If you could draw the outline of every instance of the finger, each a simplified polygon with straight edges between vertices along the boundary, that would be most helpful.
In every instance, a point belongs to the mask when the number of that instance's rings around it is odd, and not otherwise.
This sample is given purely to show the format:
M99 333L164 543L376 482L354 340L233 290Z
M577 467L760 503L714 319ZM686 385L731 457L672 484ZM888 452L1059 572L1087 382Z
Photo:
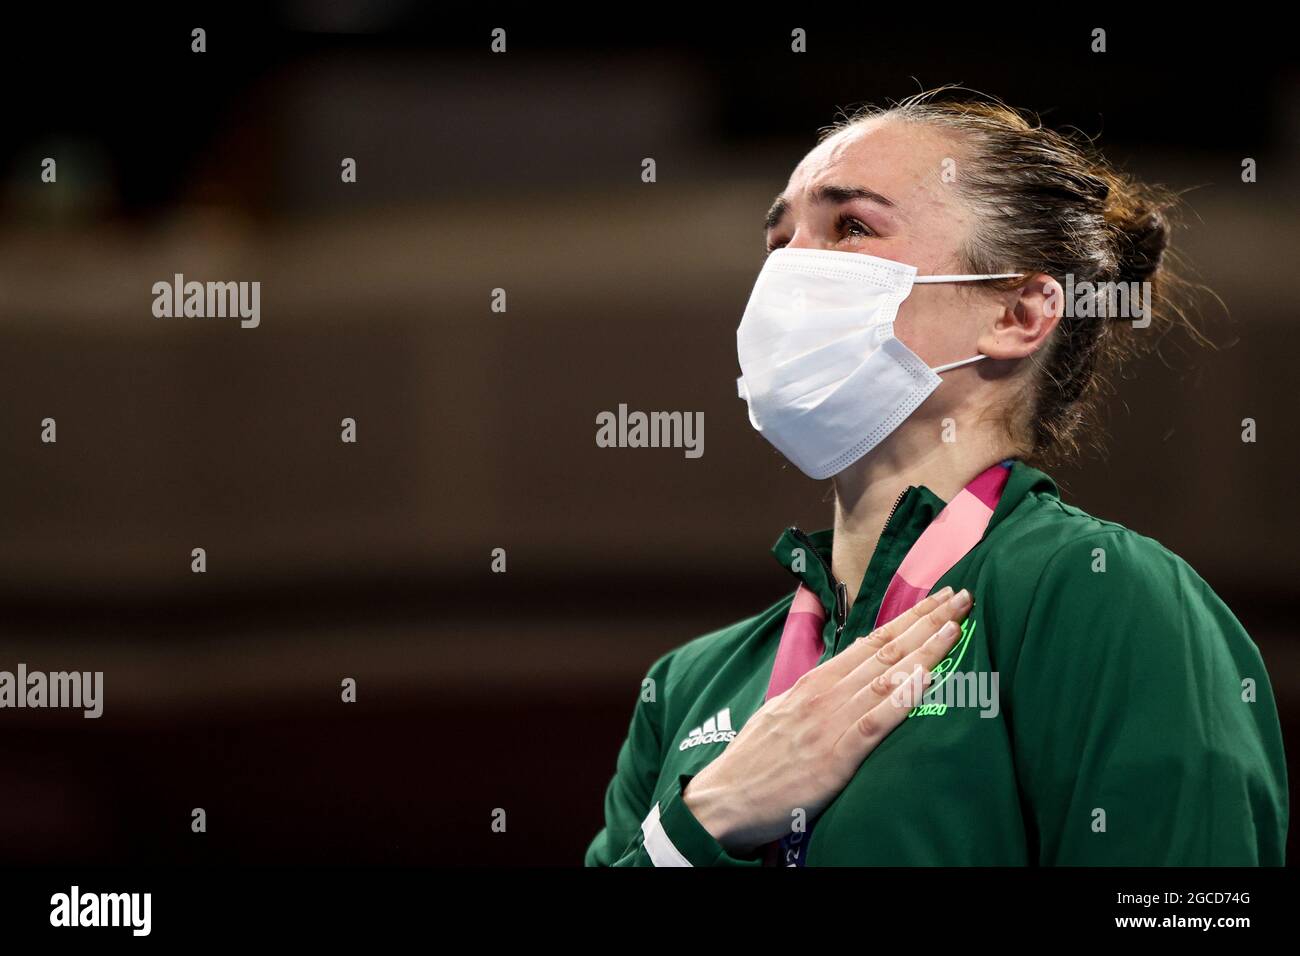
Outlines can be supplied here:
M940 591L927 597L913 607L850 644L844 651L814 669L810 674L820 672L820 680L838 681L850 673L882 648L906 632L919 621L949 600L952 594L952 587L946 587Z
M840 771L848 776L854 773L870 753L894 730L921 701L933 680L933 676L927 668L918 667L891 693L854 719L836 742L832 754L833 760L840 764Z
M845 676L844 682L856 688L879 678L920 647L949 622L961 622L969 612L973 602L970 592L964 589L923 615L895 639L886 643Z
M961 633L961 628L956 621L950 620L942 625L938 630L896 664L865 683L845 704L843 710L851 718L856 718L871 711L916 674L919 669L928 674L946 657L956 643Z

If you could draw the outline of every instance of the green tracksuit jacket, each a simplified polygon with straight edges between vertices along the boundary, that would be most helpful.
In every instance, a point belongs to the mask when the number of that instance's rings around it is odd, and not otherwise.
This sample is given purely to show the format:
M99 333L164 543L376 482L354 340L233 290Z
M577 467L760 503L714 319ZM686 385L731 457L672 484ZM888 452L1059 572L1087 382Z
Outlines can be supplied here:
M970 589L975 601L960 639L943 665L969 705L919 707L879 745L811 827L806 865L1282 865L1288 817L1286 769L1275 700L1259 651L1230 610L1186 563L1151 539L1062 503L1055 483L1044 473L1017 461L983 539L934 586ZM661 657L650 667L605 797L605 825L585 852L587 866L761 865L727 853L682 803L682 790L761 706L793 593L756 616L691 641ZM825 661L871 630L887 585L906 552L945 503L925 487L911 487L896 505L841 629L830 567L830 532L785 531L772 550L779 561L820 596L827 610Z

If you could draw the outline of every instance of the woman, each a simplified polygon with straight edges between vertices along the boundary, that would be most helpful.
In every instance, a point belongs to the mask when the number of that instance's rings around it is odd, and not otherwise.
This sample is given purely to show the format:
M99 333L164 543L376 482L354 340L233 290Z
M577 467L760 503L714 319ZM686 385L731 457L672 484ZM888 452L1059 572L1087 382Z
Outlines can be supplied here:
M1181 318L1170 302L1165 195L1116 172L1090 150L991 100L925 94L839 123L799 165L767 218L768 257L738 330L741 390L753 425L808 476L835 482L834 529L811 534L790 527L772 549L799 587L759 615L679 647L652 664L605 799L606 825L586 851L587 865L1281 865L1288 815L1284 759L1275 702L1259 652L1232 613L1190 567L1155 541L1061 502L1053 479L1033 466L1069 456L1105 374ZM1117 315L1106 283L1123 283L1128 309Z

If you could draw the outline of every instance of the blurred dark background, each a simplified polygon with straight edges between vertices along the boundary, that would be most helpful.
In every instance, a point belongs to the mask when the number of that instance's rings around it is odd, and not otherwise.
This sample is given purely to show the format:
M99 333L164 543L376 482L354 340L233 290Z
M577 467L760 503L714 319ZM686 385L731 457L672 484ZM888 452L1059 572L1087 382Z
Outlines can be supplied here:
M13 22L3 39L6 110L0 157L0 501L0 669L105 671L105 716L92 722L76 711L0 711L0 854L6 862L312 861L317 862L577 863L601 823L603 795L647 665L667 649L765 608L792 587L767 551L784 525L827 526L829 485L807 482L752 431L735 392L735 328L763 256L760 218L820 129L849 108L956 81L1095 136L1112 160L1186 194L1186 226L1174 242L1227 307L1203 305L1217 351L1171 344L1132 372L1110 404L1108 454L1055 474L1067 500L1154 537L1187 559L1233 608L1262 649L1280 704L1294 778L1300 711L1293 600L1297 573L1294 255L1300 245L1300 70L1267 26L1141 24L1115 17L958 22L933 14L809 18L746 13L741 23L626 11L575 22L450 18L416 2L278 4L255 16ZM180 272L188 279L262 281L261 324L152 317L152 284ZM628 406L705 412L705 453L595 447L595 415ZM809 53L789 53L791 28L808 29ZM1108 30L1108 53L1088 52L1093 27ZM358 443L339 442L341 418L357 419ZM44 156L58 159L57 185L39 181ZM339 702L342 678L357 679L358 703ZM208 833L190 833L191 808L207 810ZM1242 418L1258 420L1258 443L1240 442ZM208 573L190 573L193 547L207 549ZM58 444L39 441L43 418L57 419ZM342 158L357 159L358 183L340 182ZM505 55L488 50L493 27L508 31ZM207 53L191 53L191 28L207 29ZM491 550L507 549L507 573L490 573ZM640 182L642 158L657 160L658 182ZM1259 182L1241 183L1243 158L1258 161ZM507 833L490 832L493 809L506 809ZM508 293L508 313L489 310L496 287Z

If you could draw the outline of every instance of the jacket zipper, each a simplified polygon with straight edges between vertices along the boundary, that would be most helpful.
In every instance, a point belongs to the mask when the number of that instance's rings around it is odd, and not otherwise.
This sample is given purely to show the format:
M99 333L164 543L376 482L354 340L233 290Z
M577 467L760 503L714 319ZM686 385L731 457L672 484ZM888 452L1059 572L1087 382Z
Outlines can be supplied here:
M836 643L847 621L847 590L844 584L835 577L829 563L814 546L809 537L800 529L796 526L791 526L790 533L803 543L806 550L810 552L822 566L828 580L832 583L835 597L834 606L836 624L835 637Z
M899 495L893 505L882 528L881 537L883 537L884 529L888 527L888 525L907 493L908 489L904 489Z
M789 531L804 544L807 551L811 552L823 568L827 578L834 587L836 628L834 637L837 644L840 636L846 624L848 611L847 592L846 586L834 576L830 564L813 545L810 538L796 526L791 526ZM908 489L904 489L895 501L882 528L882 538L884 532L907 493Z

